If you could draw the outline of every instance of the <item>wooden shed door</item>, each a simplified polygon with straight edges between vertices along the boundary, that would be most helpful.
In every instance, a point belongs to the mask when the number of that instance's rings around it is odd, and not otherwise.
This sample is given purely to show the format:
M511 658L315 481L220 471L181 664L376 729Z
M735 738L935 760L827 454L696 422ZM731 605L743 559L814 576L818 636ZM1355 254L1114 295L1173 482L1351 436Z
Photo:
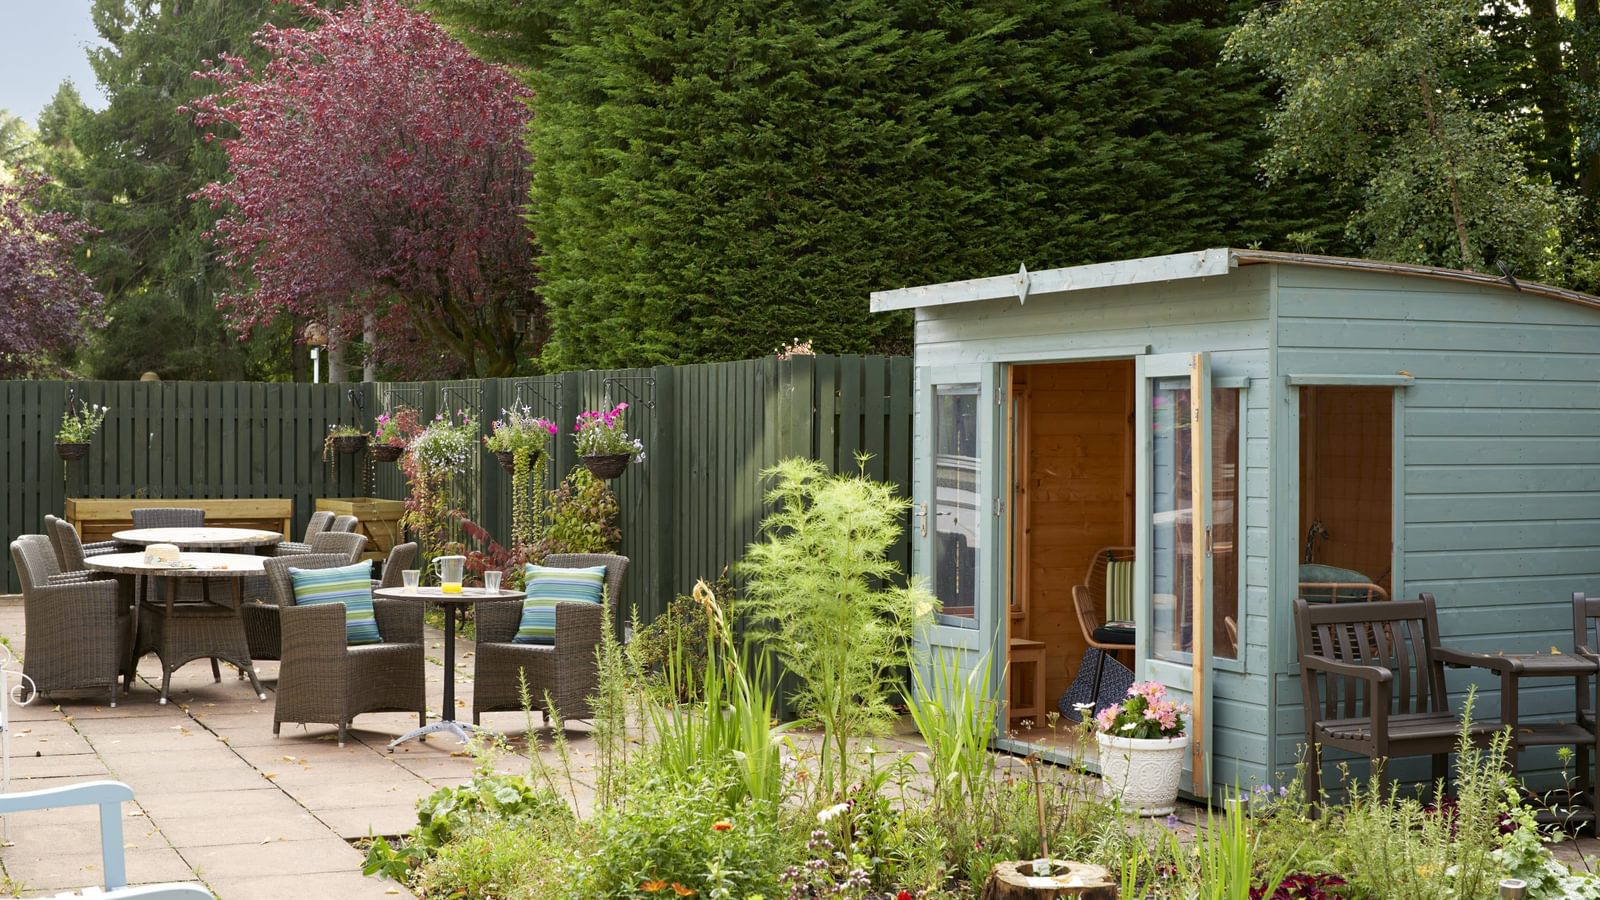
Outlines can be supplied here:
M1186 726L1192 743L1185 767L1185 789L1198 798L1210 794L1212 649L1211 544L1211 383L1208 353L1140 357L1138 361L1139 398L1136 439L1136 547L1135 592L1137 676L1160 682L1177 698L1191 706Z
M1004 655L995 651L1002 639L1000 593L996 572L1004 555L999 543L1002 531L996 479L998 457L996 411L1000 402L994 365L920 368L918 380L918 434L912 522L914 555L913 570L941 600L942 610L917 634L918 660L925 665L938 653L951 658L964 673L987 667L991 693L999 694ZM923 672L932 684L932 672Z

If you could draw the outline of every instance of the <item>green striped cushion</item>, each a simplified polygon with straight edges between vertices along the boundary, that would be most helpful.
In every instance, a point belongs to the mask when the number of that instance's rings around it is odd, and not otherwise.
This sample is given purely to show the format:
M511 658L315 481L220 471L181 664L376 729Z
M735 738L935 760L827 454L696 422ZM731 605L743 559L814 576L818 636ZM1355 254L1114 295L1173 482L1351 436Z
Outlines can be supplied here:
M1107 621L1130 622L1134 620L1133 599L1134 560L1108 560L1106 574L1106 611Z
M346 614L347 644L351 646L380 643L382 639L376 623L371 586L372 568L371 559L348 566L324 569L309 569L289 568L296 605L308 606L333 603L344 603Z
M519 629L513 639L513 643L551 645L555 644L555 607L558 602L588 602L599 605L602 601L607 566L560 568L539 566L529 563L525 569L525 596Z

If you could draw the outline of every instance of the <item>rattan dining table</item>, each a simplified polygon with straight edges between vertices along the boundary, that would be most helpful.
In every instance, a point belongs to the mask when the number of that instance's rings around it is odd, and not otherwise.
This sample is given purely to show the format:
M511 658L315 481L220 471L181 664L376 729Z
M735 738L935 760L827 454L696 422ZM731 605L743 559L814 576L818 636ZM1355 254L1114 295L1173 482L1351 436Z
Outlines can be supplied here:
M233 664L247 677L259 700L266 699L248 650L242 619L242 579L264 574L265 557L241 553L180 552L178 564L146 561L142 551L91 556L84 561L89 568L130 578L134 584L131 626L133 632L127 689L131 689L131 675L141 654L151 650L160 656L163 671L160 704L168 703L171 673L194 659L211 658L214 677L220 682L219 659ZM178 602L176 584L170 585L163 599L152 602L146 594L149 577L194 580L207 587L202 602ZM219 579L231 581L231 604L214 601L208 584ZM155 621L141 622L141 609Z

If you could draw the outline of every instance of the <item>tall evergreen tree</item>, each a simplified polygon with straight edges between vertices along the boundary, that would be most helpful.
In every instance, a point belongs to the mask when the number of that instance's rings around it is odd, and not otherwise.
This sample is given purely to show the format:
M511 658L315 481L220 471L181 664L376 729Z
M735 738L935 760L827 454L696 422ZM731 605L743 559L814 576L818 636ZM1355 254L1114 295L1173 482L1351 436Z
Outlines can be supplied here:
M149 369L169 378L224 379L276 377L288 371L290 351L284 327L244 344L226 330L213 299L229 278L205 234L216 219L207 204L190 196L227 170L223 155L177 107L210 89L192 76L203 60L228 52L244 54L252 50L250 37L268 18L273 0L93 0L93 21L106 46L89 50L90 61L109 105L100 112L83 109L75 94L59 94L40 119L41 142L54 147L43 164L59 185L55 202L89 220L100 232L88 240L86 266L106 300L107 327L95 335L85 354L88 372L101 378L135 378Z
M1282 243L1291 232L1324 249L1339 249L1325 193L1262 187L1251 163L1265 145L1259 123L1269 104L1253 78L1218 58L1235 16L1225 0L1014 0L925 4L889 0L723 0L691 5L669 0L577 0L553 6L525 0L433 0L430 5L484 51L519 65L534 87L532 225L539 247L553 334L541 361L549 368L685 362L762 355L792 337L810 338L825 352L906 349L908 320L869 313L866 295L874 289L1165 252L1222 244Z

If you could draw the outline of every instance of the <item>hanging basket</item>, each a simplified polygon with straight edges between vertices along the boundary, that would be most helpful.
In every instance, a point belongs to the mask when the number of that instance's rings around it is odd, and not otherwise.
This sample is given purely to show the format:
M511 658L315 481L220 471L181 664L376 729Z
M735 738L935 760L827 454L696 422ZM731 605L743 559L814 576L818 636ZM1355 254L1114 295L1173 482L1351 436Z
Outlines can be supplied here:
M401 456L405 449L403 444L372 444L369 448L374 459L383 462L394 462Z
M505 472L511 474L515 474L515 454L511 451L491 451ZM533 451L530 455L530 467L537 462L541 455L542 451Z
M595 477L604 480L610 480L619 477L625 470L632 457L628 452L618 454L592 455L580 457L581 461Z
M369 437L365 435L345 435L333 437L334 450L343 454L358 454L367 448Z
M55 446L59 456L64 460L76 460L84 458L87 454L91 445L87 442L57 442Z

